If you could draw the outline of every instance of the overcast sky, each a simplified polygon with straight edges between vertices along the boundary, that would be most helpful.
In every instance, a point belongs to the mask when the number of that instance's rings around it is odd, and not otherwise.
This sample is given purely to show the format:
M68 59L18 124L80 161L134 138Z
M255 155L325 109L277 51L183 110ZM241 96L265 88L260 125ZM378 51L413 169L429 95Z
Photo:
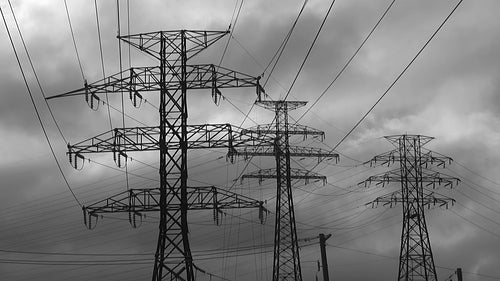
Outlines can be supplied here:
M500 280L500 132L500 18L500 0L470 0L464 2L408 70L360 125L338 147L340 163L323 162L314 171L328 176L328 185L295 183L294 195L299 239L332 233L327 250L331 278L337 280L396 280L402 221L401 207L367 209L364 204L398 189L398 185L364 188L356 185L369 176L391 168L358 165L394 147L382 136L409 133L436 137L425 147L453 158L456 162L439 171L463 180L458 186L450 190L443 187L436 191L457 200L452 208L432 208L425 214L439 279L444 281L458 266L464 269L464 280ZM80 208L61 177L37 119L5 28L2 23L0 35L0 245L0 280L148 280L151 275L157 236L157 214L149 214L139 229L130 228L127 214L104 217L93 231L85 229ZM458 0L398 0L342 75L299 123L327 132L324 143L314 139L294 139L292 143L328 149L336 145L387 89L455 6ZM269 77L270 67L264 72L304 3L298 0L244 1L236 25L232 14L242 3L236 0L198 1L130 1L129 14L126 1L120 1L121 34L179 29L227 30L232 21L233 36L223 57L227 36L194 59L191 63L214 63L255 76ZM103 78L94 1L72 0L67 3L83 72L82 76L73 43L63 0L11 0L12 5L43 90L49 96L83 87L84 79L92 82ZM273 228L274 218L270 215L264 225L258 224L258 211L227 211L220 226L213 226L212 211L190 213L190 240L196 265L208 273L231 280L271 280ZM392 1L388 0L337 0L287 100L309 100L308 106L291 112L292 118L298 119L323 92L358 47ZM125 173L115 169L111 154L91 155L81 171L74 170L67 161L66 145L49 114L23 49L7 0L1 0L0 4L42 119L64 172L79 201L87 205L127 189ZM248 166L242 158L234 164L225 161L225 150L194 151L189 156L189 185L216 185L267 202L267 208L274 210L275 183L267 180L259 186L257 181L232 182L243 172L272 167L273 159L255 158ZM330 1L309 0L284 52L266 85L266 92L273 100L285 97L328 8ZM255 89L223 90L226 99L218 107L212 102L209 91L191 91L188 98L189 124L226 123L241 125L255 98ZM107 106L101 105L95 112L88 107L82 96L48 101L67 142L76 143L110 129ZM106 76L119 72L117 1L97 1ZM157 153L136 153L129 165L129 188L158 187ZM125 98L125 108L127 126L140 126L137 120L152 126L157 124L156 96L151 93L138 109ZM300 242L303 280L313 280L318 273L319 245L313 240ZM157 65L156 61L133 49L123 44L123 67ZM273 114L255 106L242 127L271 122ZM316 167L316 159L296 159L293 165L308 168ZM112 126L122 126L122 115L111 108ZM120 111L121 99L113 94L109 103ZM221 251L229 248L249 246L251 251ZM199 271L196 280L210 280L210 275Z

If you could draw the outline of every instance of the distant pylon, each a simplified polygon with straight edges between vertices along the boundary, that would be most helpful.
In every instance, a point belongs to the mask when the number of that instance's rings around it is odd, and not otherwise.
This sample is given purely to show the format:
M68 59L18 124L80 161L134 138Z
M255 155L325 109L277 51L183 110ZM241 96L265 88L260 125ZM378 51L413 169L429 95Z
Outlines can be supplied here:
M244 149L235 149L234 154L246 156L274 156L276 161L276 168L260 170L243 176L242 178L257 178L260 182L264 179L277 178L277 190L276 203L274 249L273 272L273 281L281 281L285 280L296 281L301 281L302 277L294 209L291 179L317 180L326 181L326 177L306 170L291 168L290 161L291 157L317 157L318 159L333 158L338 159L338 154L323 150L318 148L290 146L289 139L290 135L314 136L324 138L324 132L300 125L290 125L288 121L288 111L303 106L308 102L300 101L258 101L258 105L275 112L275 124L260 125L246 130L248 132L274 137L275 141L274 146L249 146Z
M424 185L435 187L441 185L452 187L454 183L458 184L459 179L433 171L427 168L433 165L443 168L447 163L451 163L452 159L423 148L424 145L434 138L418 135L405 135L385 136L387 140L397 147L396 149L373 158L370 162L371 164L380 163L389 165L395 162L399 162L399 169L394 170L383 174L369 177L364 183L376 182L378 186L393 182L401 183L401 189L390 194L377 198L370 203L373 207L379 204L393 206L398 203L402 203L403 213L403 225L401 237L401 243L399 264L398 281L437 281L437 276L426 223L424 208L436 205L447 208L449 203L453 204L455 200L441 195L437 196L435 192L424 189Z

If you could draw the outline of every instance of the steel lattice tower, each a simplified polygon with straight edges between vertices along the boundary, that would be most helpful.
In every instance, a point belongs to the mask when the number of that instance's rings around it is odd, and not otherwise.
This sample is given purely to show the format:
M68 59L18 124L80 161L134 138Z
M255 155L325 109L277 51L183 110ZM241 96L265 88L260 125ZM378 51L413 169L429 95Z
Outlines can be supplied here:
M83 159L85 153L112 152L119 167L123 156L127 158L127 151L159 151L160 169L160 187L156 190L132 190L125 194L120 194L83 209L86 217L90 219L100 213L113 212L128 212L131 218L144 211L160 211L159 233L152 280L194 280L193 263L189 242L187 214L189 209L212 208L216 211L222 208L255 207L259 205L258 201L243 198L227 192L218 192L211 188L191 188L187 186L187 149L204 148L228 148L232 151L234 146L241 146L261 144L262 137L256 138L250 133L236 133L228 124L202 125L188 125L187 94L188 89L211 89L214 99L218 98L221 88L246 87L256 87L259 101L262 89L258 78L209 64L190 65L187 61L214 43L228 33L227 31L176 30L154 32L123 36L118 38L160 61L159 66L147 67L135 67L91 84L85 83L83 88L49 98L79 95L84 95L91 108L102 99L98 96L108 93L128 94L134 104L146 92L158 92L160 97L159 114L159 126L150 127L118 128L74 145L68 145L70 158L76 164L78 159Z
M319 136L323 139L324 132L300 125L290 125L288 119L288 111L306 105L305 101L259 101L258 105L275 112L275 124L262 125L245 130L249 132L272 136L275 140L274 146L267 146L249 147L243 150L237 150L235 153L246 157L253 156L275 156L276 168L261 170L243 176L242 178L256 178L260 181L267 178L277 178L277 189L275 221L274 253L273 266L273 281L291 280L296 281L301 281L302 277L293 199L291 179L310 179L326 181L326 177L314 173L310 171L298 169L292 169L290 163L291 157L318 157L318 160L332 157L338 160L338 154L322 150L317 148L290 146L289 140L290 135Z
M441 185L452 187L454 183L458 184L459 179L429 170L429 166L443 167L447 164L451 163L452 159L429 150L421 148L434 138L431 137L407 134L384 137L397 148L385 154L374 157L370 162L371 164L380 163L388 165L395 162L399 162L399 169L394 170L383 174L369 177L364 183L376 182L379 186L392 182L397 182L401 183L401 189L385 196L379 197L370 203L373 207L379 204L393 206L401 202L403 211L403 226L401 236L401 242L398 277L398 281L437 281L437 277L425 216L425 207L436 205L447 208L449 203L453 204L456 200L440 195L436 195L435 191L425 189L424 186L430 186L435 187Z

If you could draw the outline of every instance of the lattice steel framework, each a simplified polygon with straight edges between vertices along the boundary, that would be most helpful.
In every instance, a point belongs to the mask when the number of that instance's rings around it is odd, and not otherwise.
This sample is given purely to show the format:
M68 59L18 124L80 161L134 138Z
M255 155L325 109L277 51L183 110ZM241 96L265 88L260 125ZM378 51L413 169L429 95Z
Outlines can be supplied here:
M235 153L244 157L257 156L275 156L276 168L261 170L243 176L242 178L255 178L259 180L277 178L277 189L275 223L273 271L273 281L291 280L298 281L302 280L301 268L292 191L291 179L320 180L326 183L326 177L304 170L291 168L291 157L317 157L319 161L325 158L333 158L338 159L338 154L315 148L290 146L289 139L291 135L315 136L324 139L324 132L300 125L290 125L288 119L288 111L303 106L308 102L300 101L259 101L258 105L275 112L275 124L260 125L243 131L272 137L276 140L273 146L268 145L250 146L244 149L236 149Z
M432 186L432 188L442 185L451 187L460 181L456 178L430 170L429 166L443 167L447 164L451 163L452 159L429 150L422 147L434 138L420 135L404 135L386 136L385 138L395 146L395 150L376 156L369 162L373 164L380 163L384 165L399 162L399 169L379 175L369 177L364 183L368 184L374 182L378 185L383 185L393 182L401 183L401 189L388 195L376 198L373 202L369 203L374 207L380 204L393 206L401 202L403 211L403 226L401 236L401 242L398 277L398 281L436 281L437 277L425 216L425 207L437 205L445 208L456 201L446 196L438 195L433 191L426 190L424 186Z
M259 84L259 77L255 77L210 64L188 65L190 59L226 35L227 31L176 30L154 32L123 36L118 38L160 61L159 66L132 68L91 84L85 83L83 88L49 98L79 95L84 95L91 108L97 106L103 94L112 93L128 94L135 106L145 92L159 92L160 99L159 110L159 126L153 127L119 128L90 139L69 148L70 159L76 162L86 153L99 152L113 152L119 165L121 157L127 157L126 151L159 150L160 158L159 164L160 184L158 202L160 217L159 233L152 281L167 280L194 280L193 263L188 236L187 212L190 207L189 197L190 193L187 183L187 152L189 148L226 147L233 148L231 128L224 125L197 125L191 126L187 124L187 91L191 89L211 89L213 98L217 101L221 88L246 87L256 87L259 101L263 90ZM254 140L246 139L241 143L249 143ZM112 209L114 211L123 211L123 209ZM199 188L195 193L200 194ZM130 208L138 206L129 205Z

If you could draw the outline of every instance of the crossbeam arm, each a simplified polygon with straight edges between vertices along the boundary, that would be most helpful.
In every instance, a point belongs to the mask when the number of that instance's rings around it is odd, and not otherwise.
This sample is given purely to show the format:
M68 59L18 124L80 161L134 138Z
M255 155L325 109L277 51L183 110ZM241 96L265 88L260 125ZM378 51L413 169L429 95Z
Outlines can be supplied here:
M325 159L334 159L338 162L339 154L319 148L310 147L294 146L289 146L289 155L292 157L317 157L319 162ZM229 154L233 154L237 156L242 156L246 158L253 156L276 156L275 146L265 145L260 146L252 147L248 147L241 149L236 149Z
M419 176L419 182L421 182L425 185L434 188L437 186L443 186L452 188L454 185L458 185L461 179L438 172L423 170L421 178ZM379 185L384 186L390 183L395 182L401 182L402 180L399 169L398 169L377 175L371 176L363 182L358 183L358 185L363 185L367 186L374 183L378 186Z
M399 149L395 149L388 152L378 155L374 157L370 160L363 164L370 164L371 166L380 165L384 166L384 164L388 166L397 162L404 161L415 161L415 156L408 155L402 156L399 153ZM423 150L419 157L418 162L422 167L426 168L430 166L435 166L444 168L445 166L450 164L454 160L450 157L444 156L440 154L430 150L422 149Z
M418 200L421 202L413 202L417 200L416 198L408 198L409 202L405 202L404 198L400 191L396 191L391 193L377 198L371 202L364 204L373 208L374 208L380 205L385 206L392 208L398 204L411 203L418 203L425 207L429 208L433 206L446 207L447 209L451 203L452 207L456 201L452 198L445 196L441 195L437 195L433 192L428 192L423 194L423 197Z
M188 46L185 51L189 59L216 42L230 32L228 31L215 31L193 30L174 30L170 31L159 31L137 34L120 36L119 39L144 52L158 59L161 59L160 52L160 41L166 42L165 55L168 58L179 53L179 50L178 46L182 36L184 37Z
M100 95L113 93L124 94L128 93L131 97L138 96L142 98L144 92L167 90L178 90L181 86L177 76L182 72L181 65L175 65L170 68L165 78L164 88L162 87L161 78L161 70L159 66L147 67L133 67L90 84L85 83L82 88L61 94L52 96L46 99L50 99L73 96L85 96L88 102L98 102L102 100ZM256 77L222 67L211 64L186 65L186 89L212 89L214 95L220 93L219 89L225 88L242 87L256 87L257 93L259 99L264 90L260 83L260 77Z
M154 127L142 127L120 128L114 129L72 145L68 144L68 153L70 162L76 169L78 166L78 160L84 158L83 154L106 152L112 152L116 161L121 157L127 157L127 152L134 151L155 151L160 149L159 139L160 133L160 128L156 126ZM187 135L188 149L223 148L228 148L231 152L236 147L247 147L273 144L273 138L267 137L226 124L202 124L200 125L187 125ZM167 149L179 149L180 143L174 136L172 128L167 129Z
M84 215L84 222L90 229L92 225L92 218L96 219L101 215L111 213L129 213L129 217L131 224L135 225L135 218L146 212L160 212L160 188L155 188L149 189L130 189L117 194L82 208ZM267 212L263 202L236 193L210 186L202 187L187 187L188 210L214 210L214 220L218 221L218 214L223 210L231 209L254 208L259 209L259 218L263 221L263 214ZM182 207L180 203L171 203L167 205L167 210L178 210Z
M308 126L297 124L289 124L287 128L286 133L290 135L303 135L305 139L309 136L318 137L323 141L325 136L324 132L314 128ZM256 133L262 135L276 135L283 132L277 132L276 128L276 124L262 124L264 125L259 125L243 130L246 131Z
M296 180L305 180L305 183L308 184L310 180L321 180L323 184L326 184L327 180L326 176L310 171L301 169L294 168L290 168L290 178ZM275 167L268 169L262 169L251 173L245 174L241 177L241 182L245 179L252 179L250 178L258 179L259 184L265 179L274 179L278 178L278 174Z

